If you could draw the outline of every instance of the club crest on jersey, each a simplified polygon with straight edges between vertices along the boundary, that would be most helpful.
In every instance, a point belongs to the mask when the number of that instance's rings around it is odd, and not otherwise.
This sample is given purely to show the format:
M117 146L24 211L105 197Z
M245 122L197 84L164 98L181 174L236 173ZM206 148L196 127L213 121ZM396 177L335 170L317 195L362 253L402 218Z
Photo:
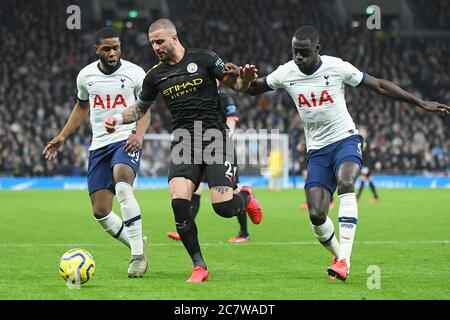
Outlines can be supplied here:
M125 87L124 83L126 79L120 79L120 80L122 84L121 83L121 88L124 88Z
M324 79L326 80L326 85L328 86L329 85L329 81L328 80L330 76L328 75L324 75Z
M197 72L198 68L197 64L193 62L191 63L189 63L187 67L187 71L190 73L194 73Z

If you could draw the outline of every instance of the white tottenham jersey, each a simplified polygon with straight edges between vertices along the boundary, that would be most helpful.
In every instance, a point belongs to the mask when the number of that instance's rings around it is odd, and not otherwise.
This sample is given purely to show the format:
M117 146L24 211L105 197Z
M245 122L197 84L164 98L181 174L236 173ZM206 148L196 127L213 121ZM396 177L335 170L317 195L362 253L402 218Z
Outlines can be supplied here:
M78 99L85 101L89 100L90 108L90 121L92 128L93 136L91 145L89 150L94 150L109 144L126 139L136 127L136 122L129 124L119 125L114 133L107 133L103 123L106 117L121 113L133 104L139 95L145 75L145 71L140 67L128 61L121 59L121 64L119 68L111 74L105 74L99 68L99 61L95 61L82 69L77 76Z
M293 60L282 65L266 77L267 85L272 89L285 88L296 104L299 114L302 119L306 138L307 150L318 149L357 133L354 123L347 109L344 94L345 83L355 87L362 82L364 74L352 65L339 58L330 56L320 56L322 64L313 74L307 75L301 72Z

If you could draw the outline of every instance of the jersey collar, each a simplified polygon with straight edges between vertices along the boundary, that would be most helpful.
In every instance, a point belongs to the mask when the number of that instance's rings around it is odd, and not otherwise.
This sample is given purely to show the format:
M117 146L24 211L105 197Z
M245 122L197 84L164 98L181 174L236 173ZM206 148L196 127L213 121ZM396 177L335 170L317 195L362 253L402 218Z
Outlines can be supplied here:
M119 60L119 61L114 68L108 71L103 70L100 66L100 60L97 64L97 66L100 71L101 72L106 75L110 75L116 71L121 67L121 60Z
M299 70L306 75L310 76L311 75L315 73L321 66L322 65L322 61L319 55L319 62L308 72L301 71L299 68Z

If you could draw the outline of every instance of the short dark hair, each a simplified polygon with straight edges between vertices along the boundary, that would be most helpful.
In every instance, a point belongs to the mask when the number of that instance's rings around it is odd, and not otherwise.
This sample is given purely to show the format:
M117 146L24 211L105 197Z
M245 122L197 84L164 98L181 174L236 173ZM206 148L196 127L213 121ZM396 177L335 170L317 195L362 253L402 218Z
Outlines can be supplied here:
M294 37L298 40L311 40L311 42L318 42L319 40L319 36L318 32L314 27L310 26L306 25L308 26L303 26L296 30Z
M157 30L162 29L173 33L176 34L177 32L176 28L174 24L170 19L163 18L155 21L151 24L149 28L148 33L149 34Z
M118 32L114 29L109 27L105 27L97 31L94 38L94 43L97 45L99 45L102 40L105 39L114 38L118 38L120 37Z

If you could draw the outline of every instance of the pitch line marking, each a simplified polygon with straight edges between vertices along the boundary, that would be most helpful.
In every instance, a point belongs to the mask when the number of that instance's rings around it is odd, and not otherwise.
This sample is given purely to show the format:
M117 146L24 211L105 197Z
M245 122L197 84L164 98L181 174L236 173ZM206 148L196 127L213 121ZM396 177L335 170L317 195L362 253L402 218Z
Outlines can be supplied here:
M116 246L116 243L106 244L80 243L54 243L50 244L30 243L0 243L0 247L13 247L17 248L24 247L22 248L31 247L74 247L72 248L81 247L107 247ZM417 244L450 244L450 240L388 240L384 241L356 241L355 244L360 245L388 245ZM236 247L244 245L259 246L287 246L285 245L293 246L300 245L298 246L307 245L320 245L320 242L314 241L270 242L258 242L257 241L244 244L234 244ZM179 246L179 244L175 242L171 243L163 243L150 243L147 245L151 247L168 246ZM210 242L208 243L202 243L201 246L224 246L222 245L233 246L226 242Z

